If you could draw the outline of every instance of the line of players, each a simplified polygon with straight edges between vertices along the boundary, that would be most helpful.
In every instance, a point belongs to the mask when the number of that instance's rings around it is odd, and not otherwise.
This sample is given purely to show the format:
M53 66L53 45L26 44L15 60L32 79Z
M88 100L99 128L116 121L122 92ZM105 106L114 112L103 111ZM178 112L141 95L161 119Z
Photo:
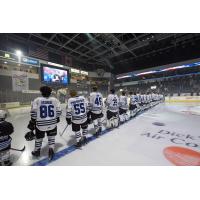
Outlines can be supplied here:
M88 124L94 123L95 132L95 136L98 137L102 131L103 114L106 108L107 128L111 128L118 127L120 123L127 121L130 117L134 117L137 112L147 109L157 104L161 101L163 101L163 96L156 94L134 94L130 91L130 102L128 102L128 98L125 92L123 91L121 96L116 95L114 88L110 92L104 103L102 94L98 91L97 87L93 87L93 91L88 100L84 96L79 96L75 90L70 91L70 97L68 100L66 108L66 120L67 124L72 126L72 130L75 134L76 138L76 147L79 148L87 143ZM53 160L54 154L55 138L57 134L57 125L60 121L60 117L62 112L60 102L55 97L51 97L52 89L46 85L40 88L42 96L37 98L32 102L31 111L31 119L27 127L31 130L24 136L27 141L35 140L35 147L31 154L38 158L40 155L43 139L47 134L49 149L49 160ZM10 158L11 139L10 135L15 131L11 123L5 121L6 115L4 111L0 110L0 165L12 165ZM128 110L130 111L130 115L128 115Z

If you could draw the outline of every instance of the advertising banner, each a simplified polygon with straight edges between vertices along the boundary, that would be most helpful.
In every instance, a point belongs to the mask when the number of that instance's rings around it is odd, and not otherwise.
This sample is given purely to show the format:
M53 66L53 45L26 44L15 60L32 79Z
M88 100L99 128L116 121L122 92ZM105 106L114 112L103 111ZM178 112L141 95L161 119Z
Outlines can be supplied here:
M28 76L26 72L16 71L12 71L12 85L13 91L18 91L27 90L29 89L28 84L29 86L28 77Z
M21 60L22 63L27 64L38 66L39 64L39 60L31 58L26 57L22 57Z
M2 51L0 51L0 58L1 58L12 61L18 62L18 57L14 54Z

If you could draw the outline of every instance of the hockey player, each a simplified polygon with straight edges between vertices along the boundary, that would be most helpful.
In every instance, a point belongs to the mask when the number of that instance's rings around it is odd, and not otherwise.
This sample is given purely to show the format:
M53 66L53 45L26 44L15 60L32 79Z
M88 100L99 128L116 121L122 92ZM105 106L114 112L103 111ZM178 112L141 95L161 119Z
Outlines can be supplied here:
M2 110L0 110L0 166L5 165L5 166L9 166L13 164L12 163L10 160L10 154L11 142L12 138L10 136L14 131L13 125L5 120L6 116L6 112Z
M40 89L42 96L37 98L32 102L31 113L31 119L29 123L28 128L33 131L35 128L35 148L33 152L32 150L32 155L39 158L43 140L44 136L45 138L45 133L47 133L49 149L49 160L52 160L54 155L55 137L57 134L57 124L60 120L61 110L60 102L54 97L50 97L52 92L51 88L47 86L42 86Z
M164 94L161 94L161 102L165 102L165 98Z
M153 94L154 105L155 107L157 100L156 101L157 94L156 93Z
M137 94L138 104L138 111L141 111L142 109L142 102L141 93L139 93Z
M128 111L128 99L126 95L125 91L122 91L122 94L119 99L119 112L120 120L122 123L128 120L127 109Z
M106 102L107 108L107 127L109 128L114 127L118 127L119 123L119 99L117 95L115 94L115 90L113 89L111 89L110 93L107 98Z
M130 94L130 105L129 103L130 116L131 118L135 116L137 108L137 102L136 93L133 94L132 90L129 94Z
M146 94L142 94L142 98L141 96L142 100L142 104L144 104L142 106L144 111L146 108Z
M147 93L147 107L149 110L151 101L150 97L150 93Z
M93 91L90 95L89 101L90 111L91 118L93 122L95 130L95 135L98 137L100 134L102 130L102 124L101 120L102 122L103 112L103 97L101 93L97 91L97 87L93 87Z
M146 98L145 94L143 94L141 95L142 105L142 109L145 110L146 108Z
M143 95L144 101L144 110L148 109L148 99L147 94L145 94Z
M150 91L149 96L149 106L151 109L152 105L152 93Z
M156 106L159 102L157 101L159 101L158 97L158 93L155 93L155 104Z
M142 106L144 111L145 109L146 111L146 95L145 92L142 96L142 102L143 106Z
M75 90L71 90L70 93L71 98L68 99L66 114L66 120L68 124L72 124L72 131L75 132L76 140L77 143L76 144L77 147L80 147L87 142L88 124L87 118L88 104L84 96L78 96L76 91ZM82 128L82 134L81 131L80 131Z
M141 105L140 103L141 111L145 110L144 109L145 104L144 101L144 95L142 93L140 96Z

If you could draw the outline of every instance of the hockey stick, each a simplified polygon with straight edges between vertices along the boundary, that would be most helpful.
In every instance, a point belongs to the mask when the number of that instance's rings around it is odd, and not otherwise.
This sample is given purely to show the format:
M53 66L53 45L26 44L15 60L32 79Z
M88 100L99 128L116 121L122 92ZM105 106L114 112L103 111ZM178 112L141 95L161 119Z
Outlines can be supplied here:
M105 118L100 122L102 123L106 120L108 119L106 118Z
M63 135L68 126L68 123L64 129L61 134L59 133L60 136L64 136Z
M22 149L10 148L11 150L23 152L25 149L25 145Z

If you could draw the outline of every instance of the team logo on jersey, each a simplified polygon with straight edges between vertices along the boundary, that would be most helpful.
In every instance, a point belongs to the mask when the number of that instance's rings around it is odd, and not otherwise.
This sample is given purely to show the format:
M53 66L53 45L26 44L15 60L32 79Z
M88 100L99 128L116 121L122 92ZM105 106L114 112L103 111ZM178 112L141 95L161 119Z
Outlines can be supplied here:
M200 152L195 151L187 148L175 146L172 146L165 148L163 151L164 156L166 157L168 161L169 161L173 164L177 166L200 166Z

